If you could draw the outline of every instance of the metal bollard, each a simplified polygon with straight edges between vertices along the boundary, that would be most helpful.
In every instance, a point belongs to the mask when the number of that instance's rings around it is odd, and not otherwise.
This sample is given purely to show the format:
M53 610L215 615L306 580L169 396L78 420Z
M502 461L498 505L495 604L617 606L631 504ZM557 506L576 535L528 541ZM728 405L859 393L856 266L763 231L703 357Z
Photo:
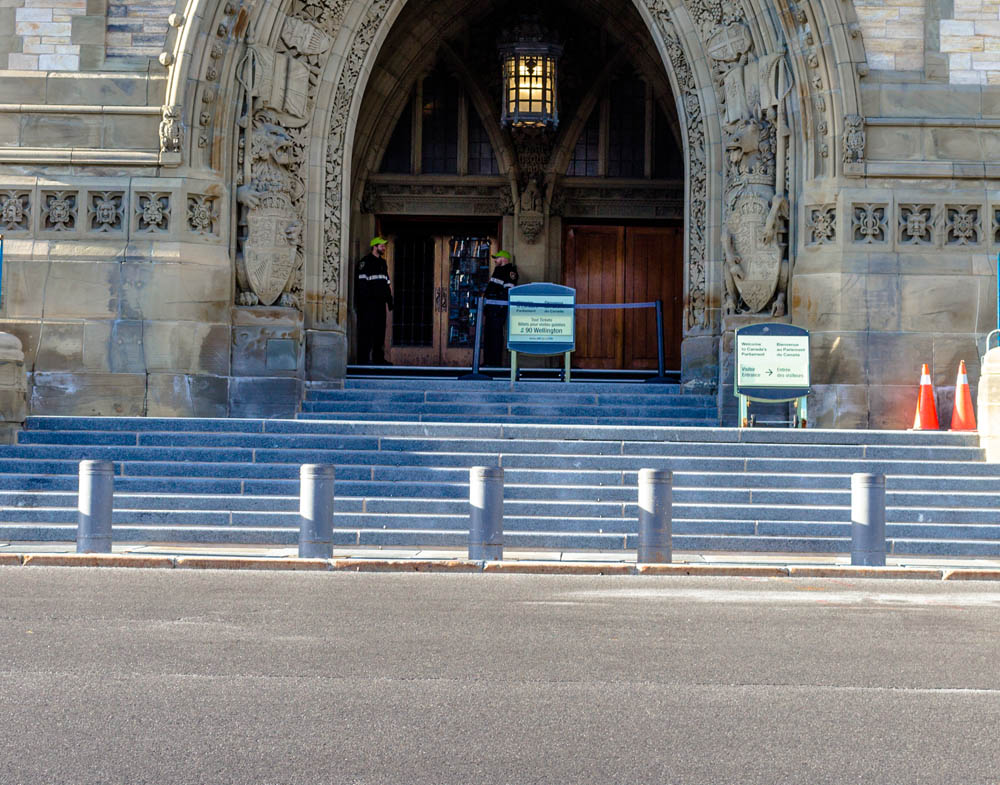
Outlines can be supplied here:
M503 516L504 470L498 467L486 467L479 466L470 468L470 522L468 556L471 561L497 561L503 559Z
M112 518L114 483L114 470L112 462L84 460L79 465L78 514L77 553L110 553L112 549Z
M880 474L854 473L852 477L851 512L851 564L858 566L884 566L886 561L885 518L885 476Z
M639 473L638 501L639 507L639 519L637 563L670 563L672 559L672 471L665 470L641 469Z
M298 557L328 559L332 557L333 547L333 531L335 468L331 465L314 464L305 464L300 467L300 523Z

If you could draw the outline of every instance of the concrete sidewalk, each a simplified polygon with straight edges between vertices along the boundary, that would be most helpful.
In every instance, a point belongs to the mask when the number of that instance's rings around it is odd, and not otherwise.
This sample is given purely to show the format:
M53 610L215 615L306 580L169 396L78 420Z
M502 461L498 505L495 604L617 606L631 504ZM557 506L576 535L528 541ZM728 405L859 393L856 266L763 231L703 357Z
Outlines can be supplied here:
M730 553L719 552L701 553L674 551L672 564L637 565L635 552L532 550L505 549L503 562L469 562L466 549L336 548L332 560L297 558L297 548L256 545L191 545L167 543L115 543L111 555L77 555L75 542L0 542L0 566L100 566L173 568L262 569L286 570L295 569L350 571L547 573L574 574L673 574L769 577L903 577L939 580L1000 580L1000 559L991 558L920 556L888 556L885 568L853 567L847 554Z

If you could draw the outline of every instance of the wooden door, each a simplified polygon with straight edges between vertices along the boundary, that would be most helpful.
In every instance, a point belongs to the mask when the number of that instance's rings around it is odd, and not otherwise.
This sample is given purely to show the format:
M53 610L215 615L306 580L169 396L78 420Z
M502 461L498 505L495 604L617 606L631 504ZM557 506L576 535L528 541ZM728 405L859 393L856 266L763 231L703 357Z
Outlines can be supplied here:
M625 302L650 302L660 299L663 304L663 320L665 369L680 369L681 321L683 298L683 236L679 227L628 227L626 231ZM655 309L625 310L624 348L624 369L656 369L658 360Z
M491 252L496 240L489 237L455 237L429 233L401 235L392 239L387 260L394 293L394 306L388 331L388 359L396 365L413 366L471 366L475 334L478 296L484 291L490 274Z
M576 289L577 302L590 304L623 302L624 293L624 228L601 226L571 226L566 231L563 279L566 285ZM623 360L623 312L619 310L578 310L576 316L576 349L572 360L576 367L610 369L621 368Z
M411 366L436 366L440 359L440 301L442 285L439 260L442 242L441 238L432 235L416 233L394 237L389 245L387 262L393 290L394 309L390 316L387 342L388 348L387 357L394 365Z
M576 289L578 303L615 303L663 301L665 365L667 370L679 369L682 332L683 278L683 235L680 227L567 226L564 248L563 281ZM577 312L577 349L572 360L577 367L608 369L655 369L658 365L655 309L612 310L586 310Z

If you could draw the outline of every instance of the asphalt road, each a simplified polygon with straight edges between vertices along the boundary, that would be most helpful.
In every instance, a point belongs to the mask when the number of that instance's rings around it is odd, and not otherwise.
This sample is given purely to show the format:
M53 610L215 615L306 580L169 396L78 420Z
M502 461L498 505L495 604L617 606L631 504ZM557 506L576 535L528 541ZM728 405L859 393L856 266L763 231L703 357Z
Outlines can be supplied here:
M0 568L0 783L620 783L993 783L1000 783L1000 586L988 583L678 578L391 574L303 574L91 569Z

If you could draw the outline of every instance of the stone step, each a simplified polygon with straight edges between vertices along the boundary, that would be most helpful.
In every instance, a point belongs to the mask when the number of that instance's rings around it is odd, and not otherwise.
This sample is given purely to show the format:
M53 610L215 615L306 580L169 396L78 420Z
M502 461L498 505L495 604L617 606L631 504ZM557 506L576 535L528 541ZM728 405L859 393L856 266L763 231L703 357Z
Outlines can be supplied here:
M510 454L636 455L718 457L755 457L763 455L784 458L967 461L981 461L983 453L978 447L784 444L707 442L669 442L532 439L446 438L332 434L278 434L159 432L131 434L127 432L91 431L22 431L18 436L18 445L0 446L0 459L17 451L25 457L43 458L55 456L55 452L67 452L66 457L85 459L81 451L89 446L103 454L120 453L123 459L156 460L153 453L136 452L144 448L161 448L175 451L161 453L164 457L180 455L178 448L242 450L237 460L247 460L246 451L371 451L456 452L466 450L481 453Z
M447 391L369 390L346 389L336 390L312 390L306 392L304 403L334 402L340 404L368 402L381 406L388 402L401 404L430 403L473 402L482 405L505 404L584 406L606 405L619 406L635 405L640 407L673 405L715 408L717 399L713 396L672 393L642 394L613 392L607 393L600 392L584 393L572 392L480 391L471 396L468 390L459 388Z
M223 527L201 526L166 527L134 525L114 526L114 538L121 542L150 542L260 544L294 547L298 539L298 529L287 527ZM700 534L675 534L672 543L675 551L693 552L850 553L849 538L820 537L744 536ZM334 544L338 547L442 547L465 548L468 542L468 530L386 530L337 528L334 532ZM635 534L559 533L525 531L508 534L504 543L507 548L616 551L635 548L637 539ZM887 540L887 552L892 555L927 555L985 557L1000 557L1000 540L943 540L900 537ZM52 525L46 527L0 524L0 541L74 541L76 525Z
M974 433L954 433L946 431L878 431L766 428L743 429L711 427L581 426L563 424L395 423L329 421L325 422L304 422L300 420L224 419L212 418L73 417L33 416L27 419L27 430L92 431L251 433L289 433L427 437L595 440L665 441L788 444L829 444L979 447L978 435Z
M575 381L569 383L553 380L537 380L519 381L512 385L509 378L477 381L441 378L419 379L382 377L376 378L345 378L342 389L351 390L421 391L426 392L449 390L468 392L495 392L512 391L538 394L551 393L593 394L674 395L683 393L679 384L656 384L640 382ZM314 385L307 388L307 395L325 389Z
M489 404L444 402L422 403L406 403L359 401L348 402L324 401L313 402L305 401L302 406L302 414L337 414L342 418L357 414L403 413L416 416L448 416L453 419L490 421L496 418L520 419L525 417L558 419L583 417L643 420L704 419L714 416L714 407L678 404L612 405L604 404L589 406L555 403L531 403Z

